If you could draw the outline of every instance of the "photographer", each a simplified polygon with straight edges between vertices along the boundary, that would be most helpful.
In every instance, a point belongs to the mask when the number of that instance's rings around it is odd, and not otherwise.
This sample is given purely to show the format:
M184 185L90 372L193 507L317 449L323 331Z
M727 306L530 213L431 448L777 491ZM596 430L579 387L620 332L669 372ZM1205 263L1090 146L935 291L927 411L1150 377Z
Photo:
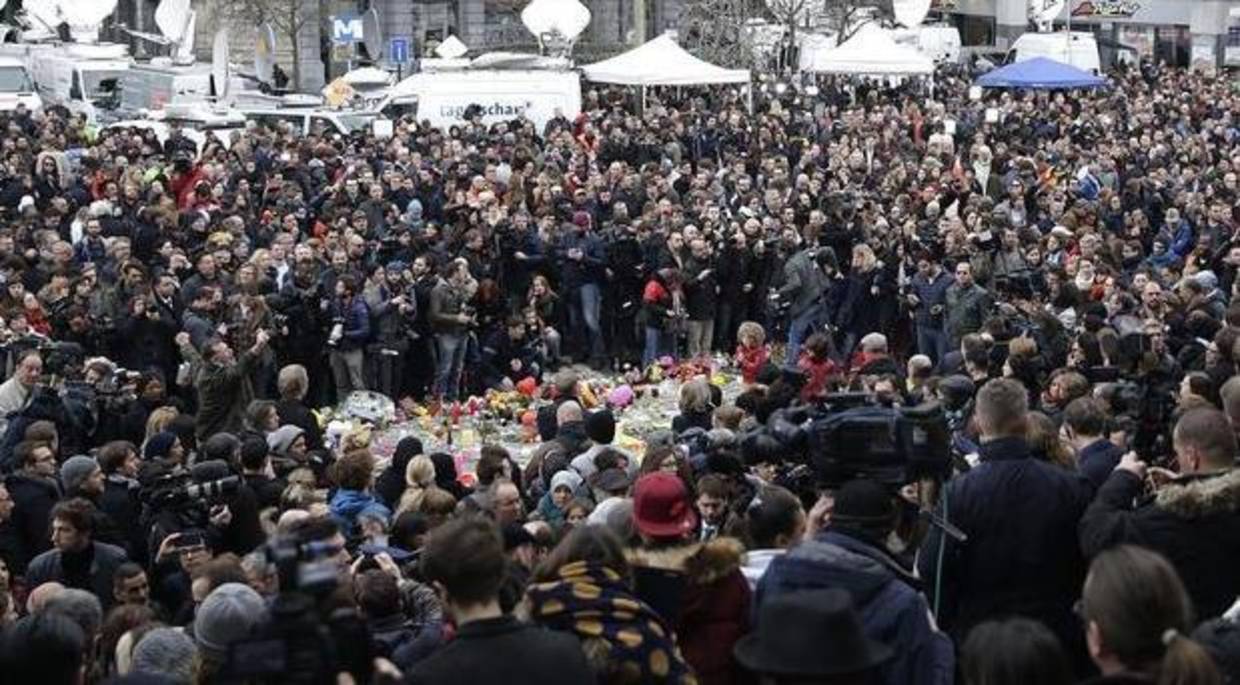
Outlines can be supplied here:
M371 387L388 396L395 398L403 396L404 371L412 340L416 338L417 298L404 283L403 276L406 266L401 262L393 261L382 267L375 267L363 293L374 323L374 341L369 347L369 375L372 380Z
M269 337L264 329L255 334L255 344L238 358L226 342L216 339L207 341L201 354L191 343L190 336L187 332L178 333L175 340L184 358L197 369L195 384L198 394L199 407L196 419L196 435L200 441L217 433L237 433L243 429L243 411L254 397L251 374L255 361L266 347Z
M370 311L364 298L359 296L358 285L353 276L347 274L339 277L335 283L336 297L332 304L332 315L333 327L326 343L330 348L329 359L338 402L345 400L354 390L366 390L364 376L365 356L364 349L371 336Z
M448 263L443 267L439 281L431 292L428 317L435 335L438 359L434 393L437 397L451 401L458 398L470 327L475 320L470 311L469 303L478 286L469 273L467 263L459 259Z

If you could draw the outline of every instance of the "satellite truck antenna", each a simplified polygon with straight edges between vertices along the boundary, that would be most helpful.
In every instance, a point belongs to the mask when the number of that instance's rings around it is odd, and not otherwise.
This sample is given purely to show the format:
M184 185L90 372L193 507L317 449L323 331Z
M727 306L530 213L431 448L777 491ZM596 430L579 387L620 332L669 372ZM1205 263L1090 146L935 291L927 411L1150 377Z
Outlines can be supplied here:
M378 12L372 7L363 14L363 45L371 62L377 63L382 60L384 42Z

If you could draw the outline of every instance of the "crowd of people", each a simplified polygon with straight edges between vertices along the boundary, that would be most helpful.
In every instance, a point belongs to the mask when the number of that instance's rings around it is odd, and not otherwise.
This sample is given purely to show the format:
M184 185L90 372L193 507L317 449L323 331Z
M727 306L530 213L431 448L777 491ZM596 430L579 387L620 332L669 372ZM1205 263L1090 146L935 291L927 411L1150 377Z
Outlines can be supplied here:
M58 108L0 114L0 352L0 683L468 682L473 683L876 683L891 684L1240 683L1240 369L1240 120L1240 98L1229 79L1150 63L1113 73L1109 89L972 94L970 73L944 66L932 80L892 84L842 80L759 93L754 112L729 88L657 92L641 111L625 90L587 90L580 117L434 128L406 117L389 137L257 126L197 145L173 125L163 141L153 131L94 127ZM436 407L520 383L539 385L538 444L525 456L488 444L470 473L458 473L454 454L407 436L389 460L373 454L368 429L327 437L314 411L364 389ZM828 474L782 430L858 404L878 412L937 403L950 444L942 472L892 479L865 472ZM635 455L617 445L613 409L583 410L581 382L600 372L639 382L646 367L725 364L744 386L730 399L703 374L679 386L679 414Z

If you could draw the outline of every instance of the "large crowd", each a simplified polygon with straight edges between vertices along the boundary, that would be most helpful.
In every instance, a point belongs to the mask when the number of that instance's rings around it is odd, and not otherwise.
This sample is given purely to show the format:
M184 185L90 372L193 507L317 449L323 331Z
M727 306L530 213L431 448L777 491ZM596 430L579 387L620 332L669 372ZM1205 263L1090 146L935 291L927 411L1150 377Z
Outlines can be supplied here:
M656 91L641 110L627 90L587 89L580 117L434 128L405 117L388 137L258 126L193 143L183 132L94 127L58 108L0 114L0 542L0 683L95 683L803 683L1022 685L1240 682L1240 373L1240 119L1240 97L1229 78L1147 63L1111 74L1111 88L1073 92L973 91L967 70L944 67L930 80L895 84L844 80L758 92L752 113L742 93L723 88ZM537 445L525 455L487 444L468 473L447 447L404 437L391 457L375 454L367 430L329 436L316 412L366 389L413 409L521 386L537 388ZM797 416L828 417L845 405L890 412L937 403L950 439L945 471L892 480L863 472L827 475L780 431ZM695 368L708 371L678 385L678 415L633 453L616 443L617 407L589 409L578 393L592 376L621 375L638 385L646 368ZM709 370L722 364L742 380L726 401Z

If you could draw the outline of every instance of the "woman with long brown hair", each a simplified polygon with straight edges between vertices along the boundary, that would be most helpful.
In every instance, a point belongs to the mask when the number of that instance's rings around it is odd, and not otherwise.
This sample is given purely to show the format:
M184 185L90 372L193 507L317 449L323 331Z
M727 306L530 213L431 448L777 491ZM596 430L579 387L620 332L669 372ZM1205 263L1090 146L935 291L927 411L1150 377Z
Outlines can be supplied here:
M1161 555L1143 548L1125 545L1106 550L1093 560L1085 582L1079 612L1084 622L1090 656L1103 674L1095 683L1156 683L1160 685L1220 685L1222 680L1217 668L1206 651L1188 636L1194 627L1193 607L1182 582L1173 566Z

